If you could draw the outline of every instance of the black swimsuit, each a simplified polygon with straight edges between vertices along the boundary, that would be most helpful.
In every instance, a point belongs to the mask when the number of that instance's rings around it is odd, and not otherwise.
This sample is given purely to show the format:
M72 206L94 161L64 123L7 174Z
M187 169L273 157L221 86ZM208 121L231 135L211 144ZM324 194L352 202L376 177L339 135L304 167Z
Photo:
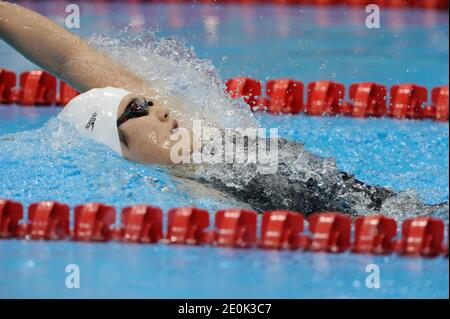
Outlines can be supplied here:
M241 165L237 164L222 164L210 165L210 170L203 170L202 178L204 182L210 183L213 187L230 194L239 199L248 203L258 211L277 209L284 209L301 212L306 214L321 211L337 211L355 214L360 210L379 211L382 204L387 198L394 196L395 192L383 187L368 185L358 180L351 175L337 169L334 161L317 156L304 150L303 145L297 142L279 139L278 144L279 160L276 174L260 174L254 164ZM216 165L222 166L219 170Z
M258 212L280 209L295 211L307 214L323 211L337 211L354 215L364 215L374 213L383 212L382 207L390 214L405 213L428 215L439 209L449 210L447 202L436 205L426 205L416 197L407 196L384 187L367 184L358 180L352 175L342 171L338 168L334 160L318 156L306 151L301 143L279 138L278 143L278 161L275 172L271 174L262 174L256 164L247 162L242 164L237 163L205 164L197 165L194 174L189 177L197 180L250 205ZM248 150L249 140L245 137L244 152ZM271 141L264 138L264 142Z

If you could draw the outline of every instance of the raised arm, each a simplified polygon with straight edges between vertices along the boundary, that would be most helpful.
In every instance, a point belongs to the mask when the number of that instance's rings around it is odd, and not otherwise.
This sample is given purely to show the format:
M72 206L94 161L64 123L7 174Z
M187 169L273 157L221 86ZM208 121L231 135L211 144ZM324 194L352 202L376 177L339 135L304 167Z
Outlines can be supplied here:
M145 81L106 55L95 50L86 44L82 39L43 16L16 4L0 1L0 38L6 42L32 62L62 79L76 89L83 92L93 88L110 86L123 88L136 93L148 96L154 93Z

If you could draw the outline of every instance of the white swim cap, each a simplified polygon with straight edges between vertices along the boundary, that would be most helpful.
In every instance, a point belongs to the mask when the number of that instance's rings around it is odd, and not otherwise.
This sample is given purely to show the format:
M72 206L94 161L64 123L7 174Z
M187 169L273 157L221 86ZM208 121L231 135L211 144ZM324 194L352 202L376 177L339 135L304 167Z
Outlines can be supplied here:
M108 87L104 88L92 89L75 97L67 104L59 115L60 118L67 120L72 123L75 127L83 136L88 137L98 142L105 144L115 151L122 155L121 146L116 122L119 105L124 97L131 93L123 89L117 88Z

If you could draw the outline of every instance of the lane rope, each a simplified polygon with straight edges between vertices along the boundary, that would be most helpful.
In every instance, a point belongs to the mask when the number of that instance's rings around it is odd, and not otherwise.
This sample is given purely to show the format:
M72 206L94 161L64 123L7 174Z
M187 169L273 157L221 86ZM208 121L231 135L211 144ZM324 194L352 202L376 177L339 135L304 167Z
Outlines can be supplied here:
M261 81L247 77L238 77L227 80L226 85L226 91L234 98L242 98L250 106L253 111L265 111L272 114L294 114L305 113L306 115L321 116L380 117L386 116L399 119L430 119L444 122L449 120L449 89L448 84L432 88L430 97L427 87L412 83L404 83L388 87L382 84L371 82L352 83L347 90L344 84L333 81L317 81L309 83L305 86L301 81L289 78L271 79L266 82L263 96L263 85ZM35 70L24 72L18 76L12 71L0 67L0 105L18 104L24 106L46 106L55 105L63 106L80 93L61 80L58 80L48 72L41 70ZM19 82L17 87L17 77Z
M72 215L69 205L54 201L45 201L29 204L28 209L28 218L24 220L24 206L19 202L0 198L0 239L49 240L62 240L66 239L82 242L106 242L113 241L131 243L152 244L160 242L167 244L194 245L210 245L218 247L251 248L337 253L346 252L361 254L387 255L395 253L401 256L427 257L448 256L448 238L444 244L446 226L443 220L430 217L417 217L404 220L401 226L401 235L398 236L397 220L387 216L377 215L361 216L354 219L339 212L317 212L306 217L301 213L282 210L269 211L259 214L252 210L235 208L219 210L213 215L214 223L210 224L211 215L207 210L195 207L172 208L167 213L167 228L163 233L163 210L155 206L139 205L124 207L120 214L120 224L116 224L116 210L115 206L99 203L90 203L74 206ZM70 228L71 221L73 215L73 228Z
M355 7L365 6L371 4L375 4L381 7L385 8L412 9L410 8L421 9L444 10L449 8L449 0L198 0L197 3L216 4L264 4L287 5L307 5L324 6L337 5ZM173 3L184 3L188 2L192 4L193 0L169 0ZM157 2L162 3L166 1L162 0L136 0L139 2ZM135 3L136 1L128 1Z

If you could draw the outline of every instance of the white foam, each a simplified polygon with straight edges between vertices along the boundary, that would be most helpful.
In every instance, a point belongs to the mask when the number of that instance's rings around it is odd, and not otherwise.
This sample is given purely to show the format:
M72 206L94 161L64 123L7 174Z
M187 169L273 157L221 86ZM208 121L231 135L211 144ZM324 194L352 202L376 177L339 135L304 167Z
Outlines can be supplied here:
M88 39L89 44L95 48L107 54L146 80L157 93L162 101L173 101L182 112L175 113L182 126L191 127L192 120L203 120L205 124L221 128L242 128L258 126L248 105L240 100L233 100L225 92L225 86L218 74L218 70L214 66L211 61L198 58L193 49L186 46L181 40L174 38L158 38L155 31L149 31L133 37L124 32L119 38L114 38L103 35L94 35Z

